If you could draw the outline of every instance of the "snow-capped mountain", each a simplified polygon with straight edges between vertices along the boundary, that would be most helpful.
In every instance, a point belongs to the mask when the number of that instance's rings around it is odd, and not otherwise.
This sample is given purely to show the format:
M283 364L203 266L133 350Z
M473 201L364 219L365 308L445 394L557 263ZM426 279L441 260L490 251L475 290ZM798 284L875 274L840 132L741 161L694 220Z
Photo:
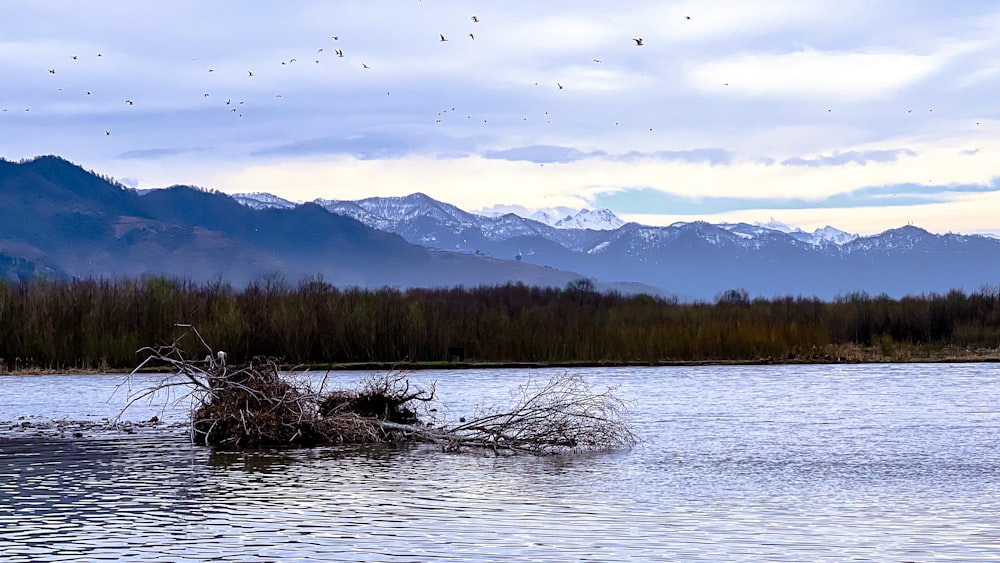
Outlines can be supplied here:
M496 206L473 214L419 193L401 197L376 197L355 201L317 200L313 202L332 212L350 217L370 227L402 236L408 242L429 248L493 257L583 274L605 282L628 281L660 288L665 292L704 299L726 289L744 288L754 295L816 295L826 298L857 291L901 295L961 287L974 289L1000 278L1000 241L979 235L936 235L911 225L864 238L829 226L809 232L777 222L713 224L701 221L677 223L663 227L624 223L610 212L553 208L540 213L515 206ZM264 207L286 205L281 198L268 199L257 194L253 200Z
M568 229L615 230L626 223L608 209L595 210L587 209L575 209L561 206L537 210L530 210L520 205L495 205L473 212L479 215L490 217L497 217L509 214L513 214L523 218L530 219L555 228Z
M861 237L828 227L808 233L782 224L716 224L700 221L658 227L627 223L613 229L562 228L511 213L490 217L465 211L422 194L400 197L296 204L267 194L241 194L235 198L216 191L182 186L139 192L111 183L57 157L43 157L23 163L0 162L0 205L9 220L0 222L0 276L21 278L34 275L55 277L160 274L242 283L273 271L292 279L319 274L334 284L432 287L516 282L562 287L581 276L594 279L600 287L625 287L707 301L726 290L740 288L755 296L815 296L825 300L860 292L893 297L995 286L1000 278L1000 240L981 235L935 234L911 225Z
M231 196L239 203L253 209L266 209L270 208L289 209L296 207L299 204L265 192L253 192L251 193L238 193Z
M731 224L725 223L718 225L747 238L755 238L766 232L779 232L787 234L800 241L816 246L825 246L830 244L840 246L858 238L859 235L843 231L828 225L817 229L810 233L777 221L772 218L769 222L765 223L758 222L753 224L739 223Z

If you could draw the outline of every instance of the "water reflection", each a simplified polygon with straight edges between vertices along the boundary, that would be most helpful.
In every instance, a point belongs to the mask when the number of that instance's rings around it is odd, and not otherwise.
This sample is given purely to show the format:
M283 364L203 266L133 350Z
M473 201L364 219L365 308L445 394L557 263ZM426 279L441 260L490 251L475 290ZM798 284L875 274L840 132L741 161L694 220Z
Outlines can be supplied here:
M901 366L706 368L666 370L594 370L593 377L637 399L636 423L645 442L630 452L546 458L449 455L424 445L221 451L191 445L185 428L167 424L132 432L88 432L81 438L19 429L19 416L33 421L82 413L103 417L118 407L100 404L116 380L87 379L89 390L61 413L35 395L52 385L72 387L72 380L36 378L20 387L0 379L0 550L6 561L111 560L369 561L412 560L652 561L783 560L1000 560L1000 375L989 365L952 366ZM437 381L448 412L466 414L476 404L501 396L526 375L521 372L417 373L417 377ZM184 406L171 413L151 404L136 420L161 412L169 420L183 420Z

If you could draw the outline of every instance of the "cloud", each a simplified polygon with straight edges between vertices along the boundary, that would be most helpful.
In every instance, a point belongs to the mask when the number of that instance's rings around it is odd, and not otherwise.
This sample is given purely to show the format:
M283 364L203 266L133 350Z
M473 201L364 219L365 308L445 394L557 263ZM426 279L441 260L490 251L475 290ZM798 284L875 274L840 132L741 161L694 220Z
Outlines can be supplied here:
M570 147L547 145L533 145L503 150L493 150L485 151L482 156L488 159L500 159L514 161L525 161L539 163L571 162L587 158L604 157L608 154L603 151L584 152Z
M787 53L773 53L751 52L700 62L686 68L686 79L693 88L704 91L764 97L817 99L825 101L838 100L867 100L885 98L918 81L928 77L944 65L946 57L942 55L919 55L903 52L857 51L822 51L809 48Z
M895 162L900 155L915 156L915 152L909 149L893 149L891 150L875 150L857 151L835 152L828 156L820 156L813 158L805 158L797 157L784 160L780 164L788 166L832 166L853 163L864 165L870 162Z
M671 193L652 188L634 188L597 194L593 201L594 207L607 208L619 214L711 215L749 209L790 210L815 209L846 209L860 207L903 207L945 202L964 195L1000 192L1000 179L995 179L987 185L928 185L906 184L867 187L819 198L787 197L701 197Z
M583 151L570 147L554 145L533 145L501 150L489 150L482 153L482 158L541 163L566 163L589 159L603 159L609 161L624 162L644 159L664 161L699 162L716 164L729 163L733 155L724 149L718 148L698 148L686 150L670 150L646 152L633 151L617 154L610 154L604 150Z
M252 156L291 156L296 157L322 155L345 155L361 160L394 159L420 153L427 153L443 155L452 158L459 158L466 155L474 149L477 143L476 139L452 137L434 133L427 128L402 129L390 132L367 132L343 136L319 137L277 145L267 146L252 152Z
M180 155L205 151L206 149L199 147L191 147L189 148L163 148L141 149L126 151L118 154L117 158L124 160L150 160L166 158Z

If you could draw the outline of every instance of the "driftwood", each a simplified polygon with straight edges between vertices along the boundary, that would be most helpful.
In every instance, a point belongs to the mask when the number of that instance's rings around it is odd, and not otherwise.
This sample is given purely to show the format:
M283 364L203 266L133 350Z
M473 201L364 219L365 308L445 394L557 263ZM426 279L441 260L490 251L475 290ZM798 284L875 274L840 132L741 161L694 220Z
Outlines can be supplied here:
M191 420L192 440L203 445L250 447L293 444L303 446L411 441L434 443L449 453L482 448L498 454L528 453L535 455L628 448L638 441L625 419L629 406L615 395L612 387L595 393L581 376L565 373L544 382L530 381L516 390L512 406L489 409L453 424L432 424L421 421L417 407L436 402L434 385L424 388L412 386L404 373L396 370L364 379L357 390L326 390L326 377L317 389L281 373L275 359L257 358L244 365L227 365L224 352L214 352L193 327L184 324L208 353L204 359L188 358L178 343L139 350L147 357L129 376L129 399L125 408L164 391L175 391L174 400L193 400ZM132 392L131 378L143 368L162 366L167 373L151 386Z

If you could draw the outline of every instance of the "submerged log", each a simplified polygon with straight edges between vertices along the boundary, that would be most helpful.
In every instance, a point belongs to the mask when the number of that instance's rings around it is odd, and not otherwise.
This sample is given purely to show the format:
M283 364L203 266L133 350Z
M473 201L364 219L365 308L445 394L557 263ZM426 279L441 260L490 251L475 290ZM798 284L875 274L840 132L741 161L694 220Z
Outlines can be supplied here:
M131 394L127 406L165 390L181 389L180 399L192 398L191 433L194 442L205 445L231 447L254 447L292 444L302 446L410 441L434 443L449 453L481 448L499 454L529 453L535 455L628 448L639 441L626 420L628 405L616 396L614 387L595 392L580 375L564 373L544 382L531 381L515 390L513 405L485 410L476 416L460 418L457 424L431 425L419 419L418 406L436 401L434 384L427 388L413 387L404 373L395 370L366 378L357 389L325 390L325 377L318 390L281 374L277 361L259 357L244 365L226 365L224 353L214 353L192 326L184 325L210 353L202 360L188 359L176 340L173 344L140 350L147 358L129 375L128 385L140 369L161 365L168 373L154 385Z

